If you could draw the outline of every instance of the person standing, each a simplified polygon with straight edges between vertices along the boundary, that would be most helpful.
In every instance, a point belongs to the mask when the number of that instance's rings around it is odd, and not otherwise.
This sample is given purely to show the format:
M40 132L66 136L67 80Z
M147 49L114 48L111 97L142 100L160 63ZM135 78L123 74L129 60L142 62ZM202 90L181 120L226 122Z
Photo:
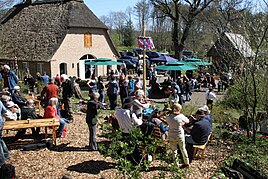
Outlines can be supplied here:
M128 95L131 96L134 94L134 81L132 77L133 76L128 76Z
M47 85L49 82L50 77L45 73L47 72L44 72L43 76L41 76L42 79L44 84Z
M73 112L72 108L71 99L73 95L73 85L71 81L66 74L62 74L61 76L62 86L62 101L64 105L64 109L66 110L67 116L66 122L71 123L73 122Z
M185 123L189 123L189 119L181 113L182 106L180 104L176 103L173 106L173 112L166 120L169 126L168 133L168 137L170 145L171 148L173 152L173 156L175 163L177 166L179 165L177 157L178 155L177 146L179 146L183 159L184 163L185 164L181 166L181 168L189 166L189 160L185 145L185 139L184 130L182 127Z
M87 104L86 121L87 124L89 129L89 145L87 146L85 146L91 150L97 150L96 133L97 126L96 128L96 126L98 121L97 114L97 109L101 108L105 108L104 107L101 103L98 103L99 95L100 97L99 93L95 92L94 92L90 98L90 99Z
M207 104L206 104L209 108L210 109L212 110L213 104L214 99L216 99L216 94L215 94L213 89L212 86L210 86L206 93L206 98Z
M97 85L99 95L100 93L99 102L101 102L103 105L104 103L104 90L105 86L104 85L103 78L100 76L99 75Z
M5 162L7 159L9 155L9 152L7 147L5 143L2 138L2 132L4 124L3 116L7 113L7 111L5 107L4 106L0 100L0 115L1 113L0 118L0 167L5 164Z
M98 91L97 86L97 81L94 73L93 73L90 79L87 83L87 84L89 88L89 96L93 94L93 93Z
M12 71L11 71L9 66L8 65L4 65L4 69L2 70L1 70L0 74L0 78L3 78L4 80L4 88L8 87L6 88L8 88L10 93L12 93L15 86L17 86L18 82L18 78L16 74Z
M107 94L109 98L110 104L110 108L111 110L115 110L116 106L117 106L117 102L118 90L119 89L118 84L116 81L114 76L111 76L111 80L110 81L107 85Z
M128 82L127 82L124 74L123 73L120 75L119 82L119 91L121 102L122 106L123 104L123 102L126 97L128 97Z
M45 108L48 104L49 99L54 98L58 98L58 86L56 85L55 84L53 80L51 79L49 79L49 82L47 86L45 86L41 93L41 98L45 100L45 106L44 106Z

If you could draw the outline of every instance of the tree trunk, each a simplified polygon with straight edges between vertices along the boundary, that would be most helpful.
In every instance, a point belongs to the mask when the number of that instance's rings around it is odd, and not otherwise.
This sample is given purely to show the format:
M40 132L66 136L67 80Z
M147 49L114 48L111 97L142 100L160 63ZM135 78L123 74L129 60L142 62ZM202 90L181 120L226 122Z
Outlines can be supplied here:
M175 58L179 59L180 61L179 54L179 48L178 33L178 21L173 21L173 32L172 37L173 45L175 53Z

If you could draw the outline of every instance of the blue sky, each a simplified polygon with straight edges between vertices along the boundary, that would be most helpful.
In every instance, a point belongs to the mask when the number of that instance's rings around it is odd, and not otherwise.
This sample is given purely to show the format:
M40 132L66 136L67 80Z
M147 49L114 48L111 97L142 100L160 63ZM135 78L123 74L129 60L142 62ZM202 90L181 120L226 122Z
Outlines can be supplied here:
M120 11L125 12L128 6L129 7L134 7L136 3L140 1L141 0L84 0L85 4L92 10L95 15L99 17L103 15L108 15L110 11L111 12L118 12Z

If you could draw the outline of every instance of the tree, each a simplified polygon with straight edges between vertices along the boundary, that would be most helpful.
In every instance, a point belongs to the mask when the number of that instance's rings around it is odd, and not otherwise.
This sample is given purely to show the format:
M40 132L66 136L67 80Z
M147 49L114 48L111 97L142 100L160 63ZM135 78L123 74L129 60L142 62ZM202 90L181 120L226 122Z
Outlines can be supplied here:
M175 54L175 58L181 59L182 55L182 52L185 47L185 42L189 35L190 29L194 21L195 17L208 7L213 0L151 0L151 1L155 7L162 11L164 15L170 17L173 23L172 42L173 40L173 42ZM182 20L184 24L182 28L182 35L179 42L178 31L179 33L179 21Z
M246 115L248 121L252 121L253 136L253 140L255 144L256 138L257 123L256 119L257 115L257 110L267 110L267 77L264 75L267 74L268 64L267 58L264 56L262 56L260 52L267 52L268 30L267 19L268 21L268 12L256 11L256 9L252 9L244 12L241 17L242 17L240 24L240 29L244 31L244 36L250 43L252 45L255 52L251 58L246 57L242 54L238 56L241 62L240 69L241 72L239 76L237 75L236 79L236 83L228 92L226 99L227 102L229 99L229 104L234 106L243 111L244 115ZM267 8L268 3L265 3ZM241 45L240 43L235 45Z
M134 6L135 14L135 15L138 19L138 28L142 33L143 22L145 26L147 26L150 15L150 10L151 10L149 2L146 1L148 0L143 0L145 1L141 1L135 4L137 5Z
M124 26L123 40L124 38L123 43L123 45L126 46L133 46L135 42L135 33L133 25L131 18L131 16L130 16L126 23L125 28Z

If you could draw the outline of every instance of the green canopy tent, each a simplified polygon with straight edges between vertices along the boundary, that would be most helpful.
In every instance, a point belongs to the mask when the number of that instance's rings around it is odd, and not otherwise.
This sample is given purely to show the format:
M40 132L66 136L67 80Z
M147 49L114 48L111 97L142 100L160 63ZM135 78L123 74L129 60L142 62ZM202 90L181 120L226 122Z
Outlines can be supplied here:
M189 65L198 66L208 66L213 65L211 63L202 61L197 61L195 62L185 62L185 65Z
M176 77L176 71L181 71L194 70L198 69L197 67L193 66L185 65L185 62L181 62L181 61L179 62L170 62L165 65L163 65L155 67L156 70L171 71L175 71L175 79Z
M201 60L202 59L194 58L188 58L184 61L189 62L200 62Z
M106 58L98 58L96 59L91 60L93 61L89 61L85 62L85 65L100 66L110 66L115 65L119 65L123 64L121 62L113 61L112 59Z
M185 65L185 62L169 62L171 63L167 63L166 65L163 65L155 67L155 69L159 70L170 71L180 71L195 70L198 68L194 66Z
M112 59L106 58L96 58L98 59L93 59L93 60L89 62L85 62L86 65L96 65L94 66L103 65L108 65L106 66L111 65L119 65L123 64L121 62L113 61Z

